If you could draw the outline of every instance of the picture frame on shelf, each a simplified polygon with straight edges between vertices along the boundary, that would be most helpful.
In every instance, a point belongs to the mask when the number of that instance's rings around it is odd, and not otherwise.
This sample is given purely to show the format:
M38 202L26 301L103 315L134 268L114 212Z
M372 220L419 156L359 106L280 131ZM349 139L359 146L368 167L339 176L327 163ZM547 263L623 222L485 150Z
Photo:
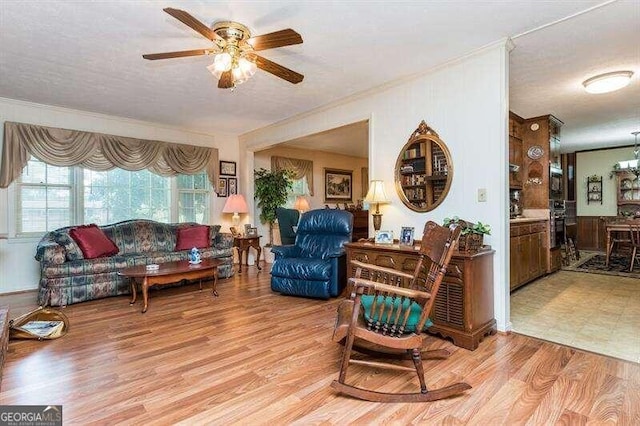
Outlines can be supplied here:
M400 235L400 239L399 244L403 246L413 246L414 244L414 236L415 228L413 227L402 227L401 230Z
M237 193L237 178L228 178L228 186L227 184L228 190L228 195L236 195Z
M254 226L251 224L244 224L244 233L246 236L249 232L249 230Z
M375 232L374 244L385 245L392 245L394 242L394 238L393 231L385 230L379 230Z
M219 160L220 175L229 176L236 176L236 162L231 161L227 161Z
M258 231L256 227L250 227L246 235L248 237L257 237L258 235Z
M324 168L324 200L326 203L331 202L343 202L352 201L353 177L353 172L350 170L344 170Z
M226 197L228 196L227 187L227 178L218 178L218 187L216 192L218 197Z

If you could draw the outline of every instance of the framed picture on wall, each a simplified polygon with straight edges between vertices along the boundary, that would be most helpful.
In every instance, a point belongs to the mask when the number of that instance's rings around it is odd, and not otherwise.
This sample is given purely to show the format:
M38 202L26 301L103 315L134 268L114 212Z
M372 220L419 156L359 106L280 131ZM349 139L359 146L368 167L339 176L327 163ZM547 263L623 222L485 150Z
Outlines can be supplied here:
M352 201L352 186L353 182L352 171L348 170L329 169L325 167L324 172L324 194L325 202L341 202Z
M218 197L228 197L227 178L218 178L218 189L217 193Z
M229 176L235 176L236 174L236 162L228 161L220 161L219 163L220 171L220 175Z
M233 195L237 194L237 178L228 178L228 195Z

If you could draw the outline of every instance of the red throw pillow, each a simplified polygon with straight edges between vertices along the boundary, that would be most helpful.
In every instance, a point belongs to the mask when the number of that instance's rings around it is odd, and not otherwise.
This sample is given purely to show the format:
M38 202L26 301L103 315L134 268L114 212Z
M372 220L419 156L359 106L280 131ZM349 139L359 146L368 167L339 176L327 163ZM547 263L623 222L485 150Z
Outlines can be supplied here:
M91 259L95 258L115 255L119 252L118 248L95 223L90 225L80 226L69 231L69 234L78 245L82 252L85 259Z
M197 225L186 227L178 228L177 232L176 247L175 251L190 249L194 247L199 248L203 248L210 247L209 230L209 226L203 225Z

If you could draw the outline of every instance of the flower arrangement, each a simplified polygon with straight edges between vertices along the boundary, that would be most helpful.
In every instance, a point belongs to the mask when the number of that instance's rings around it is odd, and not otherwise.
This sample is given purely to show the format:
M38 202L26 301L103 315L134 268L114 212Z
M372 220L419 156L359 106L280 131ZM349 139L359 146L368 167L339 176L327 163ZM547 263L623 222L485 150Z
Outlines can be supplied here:
M452 224L457 224L462 227L461 235L458 242L458 251L475 252L479 251L483 244L483 235L491 235L491 228L489 224L483 224L482 222L472 223L461 219L457 216L450 218L445 218L443 221L443 226L448 226Z

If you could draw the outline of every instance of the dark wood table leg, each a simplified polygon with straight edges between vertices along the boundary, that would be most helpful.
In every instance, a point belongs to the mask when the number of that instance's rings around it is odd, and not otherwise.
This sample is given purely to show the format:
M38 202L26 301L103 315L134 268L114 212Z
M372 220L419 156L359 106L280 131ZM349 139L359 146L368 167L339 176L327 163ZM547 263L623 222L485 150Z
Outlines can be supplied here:
M607 267L609 266L610 256L612 251L611 232L612 231L607 230L606 251L606 257L605 266Z
M255 264L258 270L259 273L262 269L260 265L261 252L262 250L260 246L259 241L256 247L255 246L257 253L257 257L255 261Z
M240 274L242 271L243 255L244 251L242 248L238 248L239 267L238 273Z
M218 277L218 269L217 267L213 269L213 285L212 290L213 296L218 297L218 294L216 288Z
M149 286L148 277L144 277L144 279L142 285L143 302L143 306L142 313L146 313L148 306L148 288Z
M130 305L132 305L136 302L137 296L137 286L136 279L134 278L129 278L130 280L131 286L132 298L130 302Z

